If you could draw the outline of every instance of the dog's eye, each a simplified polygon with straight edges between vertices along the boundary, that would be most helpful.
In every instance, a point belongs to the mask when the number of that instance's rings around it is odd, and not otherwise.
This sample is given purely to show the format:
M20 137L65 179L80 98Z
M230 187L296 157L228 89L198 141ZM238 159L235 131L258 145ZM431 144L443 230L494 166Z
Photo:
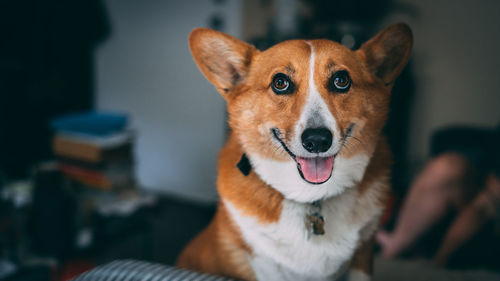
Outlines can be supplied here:
M271 87L273 91L277 94L281 95L282 94L288 94L293 92L293 84L290 80L288 76L282 73L279 73L275 75L274 76L271 83Z
M330 78L329 84L328 86L330 91L332 91L336 92L343 93L348 91L351 85L351 80L349 75L347 71L342 70L337 72Z

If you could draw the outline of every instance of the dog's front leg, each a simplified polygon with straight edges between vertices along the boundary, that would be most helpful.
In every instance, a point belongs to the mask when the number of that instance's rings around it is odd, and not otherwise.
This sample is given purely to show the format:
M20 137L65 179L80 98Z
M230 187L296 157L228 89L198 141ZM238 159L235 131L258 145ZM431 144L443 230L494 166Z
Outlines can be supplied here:
M368 281L372 279L371 277L373 272L373 255L374 245L375 241L373 237L363 242L356 252L351 263L347 278L348 281Z

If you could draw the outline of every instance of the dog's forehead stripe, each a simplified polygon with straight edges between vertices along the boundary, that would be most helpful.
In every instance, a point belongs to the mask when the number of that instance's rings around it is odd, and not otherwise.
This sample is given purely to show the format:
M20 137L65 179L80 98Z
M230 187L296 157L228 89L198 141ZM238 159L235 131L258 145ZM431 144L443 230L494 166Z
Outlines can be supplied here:
M315 50L313 42L309 41L305 41L310 49L308 81L308 87L306 95L307 95L303 109L296 128L297 130L301 127L305 128L312 127L327 127L332 131L334 139L334 144L332 147L333 150L338 149L335 144L340 144L340 136L336 120L318 89L315 82L315 70L317 63ZM302 132L296 130L296 135L300 136Z
M306 127L323 127L326 120L322 117L324 109L320 107L316 108L311 107L307 111L306 123ZM306 41L310 48L309 71L309 87L307 95L311 97L319 92L318 91L314 81L314 75L315 61L316 63L314 48L311 42ZM308 99L308 104L306 104L306 108L308 107L307 105L313 103L317 103L317 95L316 97Z

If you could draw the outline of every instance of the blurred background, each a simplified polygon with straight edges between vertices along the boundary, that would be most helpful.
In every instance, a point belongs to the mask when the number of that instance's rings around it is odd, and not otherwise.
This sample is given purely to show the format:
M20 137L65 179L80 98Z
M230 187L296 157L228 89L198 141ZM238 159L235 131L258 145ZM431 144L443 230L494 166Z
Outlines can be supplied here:
M461 126L465 131L447 139L479 139L476 129L487 135L500 123L500 80L497 75L500 58L500 35L500 1L361 0L343 1L311 0L220 0L194 1L118 0L38 1L0 1L0 279L23 280L65 280L98 264L120 258L134 258L171 264L187 242L208 223L215 210L217 196L215 187L217 155L224 143L228 128L224 101L198 70L189 53L187 38L193 27L208 27L222 31L255 45L262 50L281 41L292 38L329 38L354 49L390 23L406 21L414 31L414 48L410 62L396 83L393 92L390 117L385 130L394 153L393 193L383 225L388 230L396 227L399 212L414 180L432 159L435 133L451 126ZM450 270L476 270L499 271L497 264L486 262L497 254L493 253L473 264L461 261L447 265ZM427 268L425 262L416 264L413 269ZM406 261L416 256L406 253L401 255ZM433 242L439 244L445 231L441 229L441 235ZM426 253L416 257L429 259L433 255ZM382 261L382 268L390 269L392 265Z

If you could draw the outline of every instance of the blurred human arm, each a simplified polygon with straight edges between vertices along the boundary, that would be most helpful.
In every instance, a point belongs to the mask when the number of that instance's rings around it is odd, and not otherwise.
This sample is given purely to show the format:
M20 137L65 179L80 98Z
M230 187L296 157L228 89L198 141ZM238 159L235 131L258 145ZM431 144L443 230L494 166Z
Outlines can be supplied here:
M446 234L442 244L435 257L434 262L438 265L445 265L452 254L484 226L486 222L498 215L498 210L500 207L500 180L492 172L487 178L485 187L475 198L459 215L454 221Z

